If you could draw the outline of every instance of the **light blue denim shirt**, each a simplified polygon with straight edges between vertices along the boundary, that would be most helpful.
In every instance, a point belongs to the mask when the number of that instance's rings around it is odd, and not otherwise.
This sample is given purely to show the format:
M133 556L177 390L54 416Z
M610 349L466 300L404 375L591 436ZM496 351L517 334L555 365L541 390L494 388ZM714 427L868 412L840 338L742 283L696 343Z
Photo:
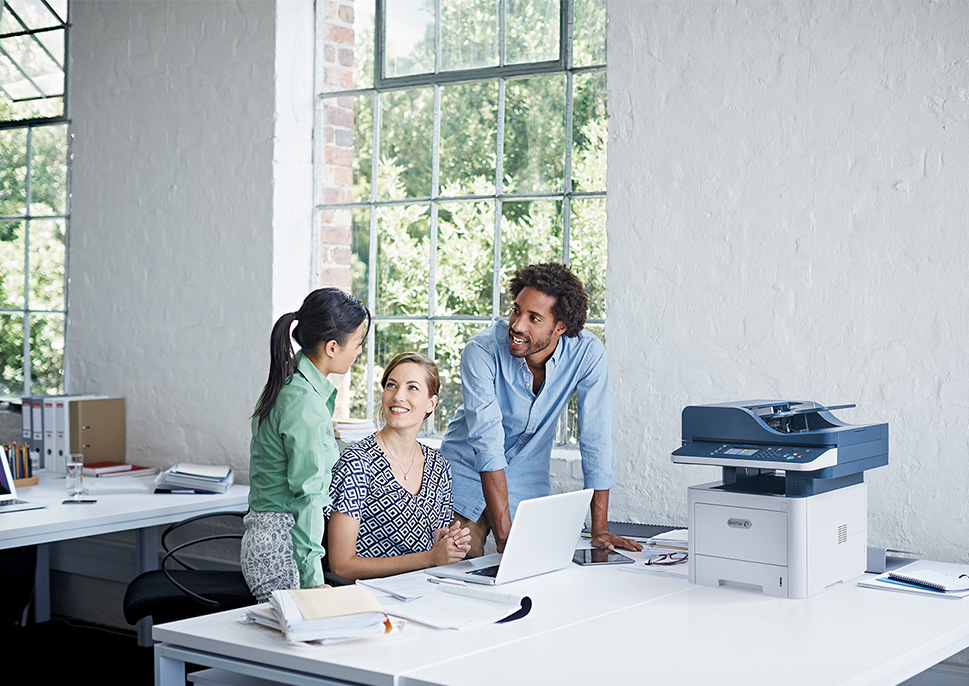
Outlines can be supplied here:
M585 489L610 490L614 485L608 365L602 343L596 336L583 329L577 337L561 337L546 365L546 379L538 395L532 393L533 377L524 359L513 357L509 350L507 321L499 320L473 337L464 348L461 361L463 403L450 422L440 450L452 468L454 511L476 521L486 508L479 472L505 470L512 516L520 501L550 494L550 458L557 421L573 394L578 394L578 416L581 433L579 442Z

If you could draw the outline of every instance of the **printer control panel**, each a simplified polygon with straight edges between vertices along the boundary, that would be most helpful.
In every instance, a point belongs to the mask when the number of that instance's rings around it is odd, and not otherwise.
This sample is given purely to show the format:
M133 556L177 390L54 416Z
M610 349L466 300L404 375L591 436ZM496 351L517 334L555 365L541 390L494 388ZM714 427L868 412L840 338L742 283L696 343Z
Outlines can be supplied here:
M672 453L673 461L683 463L735 466L802 471L816 470L837 464L837 448L817 447L774 445L761 445L742 443L721 443L698 441L691 441Z

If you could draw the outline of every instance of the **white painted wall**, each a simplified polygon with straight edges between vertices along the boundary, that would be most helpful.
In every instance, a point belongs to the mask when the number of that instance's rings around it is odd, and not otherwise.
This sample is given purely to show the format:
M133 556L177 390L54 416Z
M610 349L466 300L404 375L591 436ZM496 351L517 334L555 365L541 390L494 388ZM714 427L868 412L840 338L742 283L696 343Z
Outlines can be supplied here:
M969 362L967 175L969 168L969 4L958 2L645 2L609 1L608 350L612 371L619 486L613 494L613 515L632 519L686 522L686 487L719 478L716 469L671 464L670 452L680 444L680 412L685 405L753 398L803 399L829 403L856 402L858 408L835 413L849 423L889 422L890 465L869 472L869 542L915 550L934 560L969 562Z
M71 97L73 133L72 213L66 366L68 391L119 394L127 398L127 452L129 461L163 467L185 460L230 463L244 481L248 467L249 415L266 376L269 331L277 314L297 308L309 287L312 200L312 1L101 1L81 0L73 3Z

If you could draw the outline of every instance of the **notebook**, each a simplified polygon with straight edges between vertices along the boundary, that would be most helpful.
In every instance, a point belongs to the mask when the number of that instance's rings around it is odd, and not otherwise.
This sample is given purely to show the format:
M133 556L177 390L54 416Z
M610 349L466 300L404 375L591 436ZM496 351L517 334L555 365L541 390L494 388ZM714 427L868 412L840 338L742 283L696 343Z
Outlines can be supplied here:
M43 508L45 506L21 500L17 498L16 488L7 459L6 454L2 446L0 446L0 479L0 513L11 512Z
M498 553L425 570L427 574L437 577L461 580L470 583L497 585L558 570L570 565L592 496L592 489L525 500L519 504L503 554Z

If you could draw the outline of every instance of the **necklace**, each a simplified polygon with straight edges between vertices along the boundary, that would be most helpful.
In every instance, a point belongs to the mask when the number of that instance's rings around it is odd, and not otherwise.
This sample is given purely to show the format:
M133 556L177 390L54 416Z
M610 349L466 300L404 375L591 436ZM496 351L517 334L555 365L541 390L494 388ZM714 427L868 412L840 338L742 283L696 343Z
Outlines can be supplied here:
M393 453L389 448L386 440L382 440L384 452L394 460L403 473L404 479L406 482L409 478L409 473L416 461L416 452L414 452L412 448L412 458L408 467L405 470L401 462Z

